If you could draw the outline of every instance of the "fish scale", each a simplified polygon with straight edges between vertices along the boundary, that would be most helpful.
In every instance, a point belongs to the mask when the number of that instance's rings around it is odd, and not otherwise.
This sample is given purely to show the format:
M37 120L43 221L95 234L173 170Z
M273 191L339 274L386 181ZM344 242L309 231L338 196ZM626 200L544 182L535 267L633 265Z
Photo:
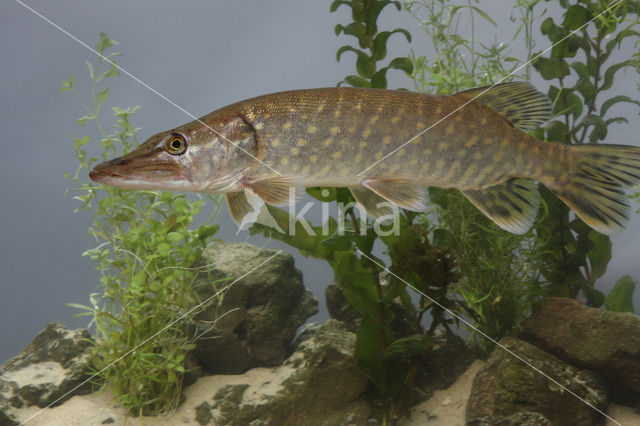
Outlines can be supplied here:
M622 189L640 182L640 148L622 145L593 145L573 146L541 141L527 133L551 118L551 102L527 83L515 82L468 90L447 97L400 91L357 88L332 88L297 90L260 96L227 106L177 128L154 135L133 152L95 167L89 176L96 181L125 188L182 190L226 194L232 218L241 224L256 218L262 202L281 205L291 198L292 189L318 186L347 187L370 215L380 217L389 213L386 203L412 210L424 210L427 205L427 186L457 188L477 207L499 226L511 232L524 233L534 223L539 203L536 181L544 184L576 212L588 225L605 234L619 233L629 220L630 207Z

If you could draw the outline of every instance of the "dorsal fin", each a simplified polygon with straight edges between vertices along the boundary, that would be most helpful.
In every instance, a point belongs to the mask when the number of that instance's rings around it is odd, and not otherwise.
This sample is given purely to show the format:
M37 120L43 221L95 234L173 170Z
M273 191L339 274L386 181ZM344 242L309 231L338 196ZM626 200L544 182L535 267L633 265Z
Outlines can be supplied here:
M552 104L548 97L540 92L527 82L511 82L495 85L476 88L460 92L455 95L468 99L474 99L497 113L515 127L524 131L530 131L543 124L551 118L552 110Z

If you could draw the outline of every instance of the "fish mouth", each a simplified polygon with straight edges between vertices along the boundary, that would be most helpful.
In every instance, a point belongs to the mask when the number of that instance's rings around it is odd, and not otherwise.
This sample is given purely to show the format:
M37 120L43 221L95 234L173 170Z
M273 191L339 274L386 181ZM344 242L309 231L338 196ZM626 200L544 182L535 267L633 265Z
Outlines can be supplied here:
M185 177L181 174L181 168L175 164L162 162L141 164L135 164L136 161L124 159L115 159L100 164L95 167L89 173L89 177L93 182L122 188L139 189L158 189L163 188L172 189L176 189L184 184Z

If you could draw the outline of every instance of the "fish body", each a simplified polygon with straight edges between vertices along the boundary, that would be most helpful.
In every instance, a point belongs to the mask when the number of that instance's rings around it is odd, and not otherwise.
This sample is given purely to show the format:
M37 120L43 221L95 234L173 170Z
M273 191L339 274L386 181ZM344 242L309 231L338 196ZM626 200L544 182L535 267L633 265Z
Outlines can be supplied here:
M628 221L629 207L622 188L640 182L640 148L620 145L571 146L541 141L525 132L542 124L550 117L551 105L548 99L528 84L516 82L475 89L448 96L437 96L402 91L356 88L328 88L289 91L256 97L227 106L184 125L153 136L132 153L97 166L89 176L96 181L125 188L179 190L226 194L232 216L239 222L254 210L248 192L268 204L280 204L290 199L290 188L324 186L349 188L358 202L373 216L382 216L387 211L378 207L383 200L411 210L424 210L426 206L426 186L460 189L469 200L501 227L515 233L524 233L534 221L539 202L536 181L545 185L560 197L589 225L606 234L618 233Z

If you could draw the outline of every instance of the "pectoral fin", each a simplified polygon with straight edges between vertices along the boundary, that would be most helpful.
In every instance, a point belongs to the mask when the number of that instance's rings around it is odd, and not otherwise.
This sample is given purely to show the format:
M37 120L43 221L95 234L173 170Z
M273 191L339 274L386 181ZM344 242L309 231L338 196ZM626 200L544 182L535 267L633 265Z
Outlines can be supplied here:
M516 234L524 234L533 224L539 207L540 199L537 189L537 185L534 181L523 179L512 179L506 183L479 190L462 191L465 196L481 211L503 229Z
M286 203L293 196L298 193L302 194L302 191L296 191L295 185L293 183L289 178L279 176L277 177L270 178L254 181L247 181L242 183L243 187L250 191L264 201L265 203L273 205L280 205Z
M248 196L244 190L239 192L225 193L230 214L233 219L240 228L244 227L245 225L256 221L260 212L263 202L254 196Z
M357 186L349 187L352 194L355 199L365 210L368 214L374 218L378 218L386 216L390 217L393 213L393 209L389 206L387 201L366 187L359 185Z
M399 206L405 209L415 211L424 211L427 207L427 191L425 187L408 179L388 177L366 178L361 184L382 198Z

